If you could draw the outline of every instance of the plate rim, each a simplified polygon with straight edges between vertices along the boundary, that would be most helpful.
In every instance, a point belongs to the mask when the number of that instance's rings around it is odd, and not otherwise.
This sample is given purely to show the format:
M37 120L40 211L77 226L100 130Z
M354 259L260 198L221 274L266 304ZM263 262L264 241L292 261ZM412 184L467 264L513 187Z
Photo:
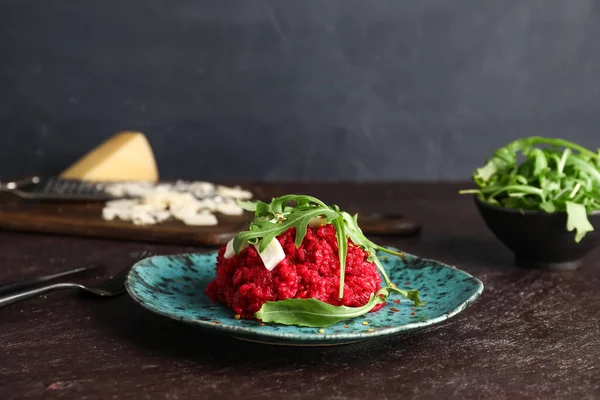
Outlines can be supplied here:
M372 332L366 331L362 332L326 334L326 328L324 333L319 333L317 327L296 327L314 331L314 333L285 333L265 331L261 331L259 324L255 327L234 326L221 323L216 324L213 322L176 316L148 306L145 301L132 290L131 282L133 271L144 263L154 258L171 257L209 256L218 254L218 250L206 252L193 252L158 255L154 255L136 262L129 271L125 282L125 288L130 297L140 306L158 315L177 321L201 327L205 329L214 330L234 335L242 335L246 337L259 337L280 340L299 340L309 342L326 342L353 339L359 341L415 331L423 329L430 326L439 324L453 317L466 309L477 300L484 290L483 282L469 273L458 268L433 259L420 257L403 251L404 258L409 258L413 261L417 261L440 266L445 269L449 269L475 282L476 288L467 299L463 301L450 311L425 321L418 321L390 327L381 328ZM272 323L265 323L265 325L277 325Z

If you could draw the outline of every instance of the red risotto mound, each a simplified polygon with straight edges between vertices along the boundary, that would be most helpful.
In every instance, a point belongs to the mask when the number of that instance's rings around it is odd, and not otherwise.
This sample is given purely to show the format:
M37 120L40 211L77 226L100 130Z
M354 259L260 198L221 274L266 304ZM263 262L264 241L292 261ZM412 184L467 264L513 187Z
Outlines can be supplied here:
M240 254L229 259L224 259L225 246L221 247L217 259L216 278L207 286L206 293L213 301L223 303L245 318L254 319L254 315L266 301L276 301L291 298L314 298L336 306L341 305L356 307L366 304L372 294L380 288L381 278L375 264L367 261L368 254L364 250L349 243L345 275L344 296L340 300L338 296L339 292L340 270L335 228L331 225L309 228L300 248L295 247L295 228L291 228L283 234L277 237L286 255L285 259L271 271L267 270L254 247L250 246L243 250ZM383 304L377 306L373 311L383 308Z

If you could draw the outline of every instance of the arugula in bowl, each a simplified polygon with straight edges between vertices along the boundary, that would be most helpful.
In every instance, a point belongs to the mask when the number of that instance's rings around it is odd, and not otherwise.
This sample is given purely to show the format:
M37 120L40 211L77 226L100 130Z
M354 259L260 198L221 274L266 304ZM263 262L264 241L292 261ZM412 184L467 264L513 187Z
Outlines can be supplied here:
M575 241L580 242L587 233L595 230L588 219L588 214L600 209L600 165L599 152L594 152L579 145L563 139L540 137L536 136L516 140L496 150L492 158L482 167L476 170L472 178L479 189L461 190L461 194L476 194L479 200L488 204L509 209L542 211L549 213L562 212L567 214L567 231L576 231Z

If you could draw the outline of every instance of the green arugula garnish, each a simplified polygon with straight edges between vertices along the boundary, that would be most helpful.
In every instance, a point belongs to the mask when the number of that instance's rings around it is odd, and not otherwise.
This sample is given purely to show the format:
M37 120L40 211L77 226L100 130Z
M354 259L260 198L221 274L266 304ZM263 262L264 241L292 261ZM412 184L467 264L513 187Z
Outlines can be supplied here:
M380 246L367 239L358 225L358 215L353 216L341 210L336 205L330 206L311 196L291 194L273 199L269 204L261 201L251 202L237 201L242 208L255 213L255 220L249 224L248 230L238 233L234 238L233 247L237 255L245 247L244 243L254 244L261 253L274 238L292 228L296 229L295 246L299 247L304 239L310 222L315 218L320 218L325 223L331 223L335 228L338 247L338 253L340 264L340 279L339 298L343 298L346 260L349 240L355 245L361 247L368 255L368 261L374 262L382 275L387 286L376 293L366 305L359 307L334 306L315 299L290 299L265 303L255 316L266 322L276 322L286 324L295 324L303 326L327 326L338 321L367 313L380 303L385 301L391 292L400 294L413 301L415 306L423 305L419 298L419 292L415 290L406 291L399 289L390 280L383 266L377 256L377 251L399 256L404 255L399 252Z
M461 194L475 193L480 200L492 205L519 210L541 210L549 213L556 212L565 212L567 216L567 231L576 231L575 241L580 242L587 233L594 230L587 217L590 212L600 209L600 165L599 154L591 151L577 144L565 140L541 137L530 137L514 141L503 147L496 150L492 158L482 167L476 170L473 177L478 189L460 191ZM519 157L524 159L519 163Z
M391 292L396 292L414 301L416 305L423 305L420 301L416 290L406 291L393 287L385 287L376 292L365 305L358 307L335 306L313 298L307 299L288 299L280 301L270 301L265 303L255 316L265 322L274 322L283 324L294 325L309 327L327 327L333 324L360 316L369 312L378 305L386 302Z

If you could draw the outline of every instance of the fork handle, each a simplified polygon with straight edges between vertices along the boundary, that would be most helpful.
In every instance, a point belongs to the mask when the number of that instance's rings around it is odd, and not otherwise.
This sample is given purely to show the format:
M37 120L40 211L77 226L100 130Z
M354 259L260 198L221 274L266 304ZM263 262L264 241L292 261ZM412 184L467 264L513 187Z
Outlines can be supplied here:
M30 290L7 296L0 297L0 307L2 307L22 301L47 293L59 290L73 288L80 288L79 284L69 283L57 283Z

